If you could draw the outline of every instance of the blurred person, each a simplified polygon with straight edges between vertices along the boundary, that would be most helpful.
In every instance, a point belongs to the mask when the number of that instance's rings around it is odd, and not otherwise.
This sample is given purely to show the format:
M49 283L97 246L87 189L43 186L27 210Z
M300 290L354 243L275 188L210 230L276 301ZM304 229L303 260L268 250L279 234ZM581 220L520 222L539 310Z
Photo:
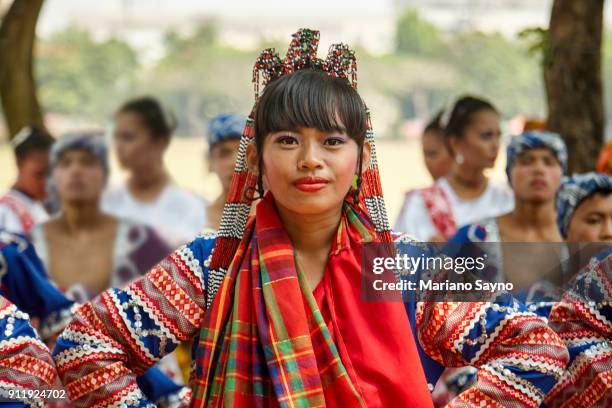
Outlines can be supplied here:
M422 148L425 164L433 180L435 181L442 177L447 175L451 171L453 164L453 159L450 154L446 145L444 135L444 129L441 122L444 111L440 111L425 127L422 137Z
M498 153L501 134L499 112L488 102L478 98L467 96L459 99L453 107L448 122L444 127L446 143L456 163L449 174L438 179L434 185L407 196L395 225L396 230L407 233L420 240L436 242L445 241L455 234L459 227L486 217L492 217L512 211L514 205L512 193L507 187L496 185L485 176L484 170L493 167Z
M483 219L460 228L450 242L561 242L562 238L557 228L555 199L562 177L567 169L567 149L561 137L554 133L538 131L529 131L511 138L507 151L506 173L514 195L515 206L512 211L497 217Z
M102 205L103 209L110 214L129 219L151 226L173 249L189 241L201 232L206 223L206 202L195 194L181 188L172 181L164 163L163 157L169 145L175 125L165 114L159 102L149 97L143 97L126 102L118 111L115 116L114 144L117 157L121 166L128 171L128 178L125 183L111 187L104 193Z
M612 242L612 176L603 174L591 173L584 173L565 178L562 183L557 198L557 217L560 233L567 242L576 243L591 243L595 242L604 243Z
M598 157L596 167L596 171L603 174L612 175L612 142L608 142L602 149Z
M560 232L570 247L577 245L584 248L588 244L594 245L587 252L595 250L594 254L587 254L583 268L572 281L568 291L564 294L562 299L554 305L548 318L550 327L554 329L567 345L570 357L568 368L545 398L546 406L551 408L566 407L610 407L612 391L609 380L612 373L612 308L610 291L612 287L612 176L593 173L585 173L568 177L563 180L557 196L557 219Z
M356 89L356 60L353 52L344 44L333 45L326 60L317 58L318 31L303 29L294 34L287 56L282 60L273 50L263 50L254 67L256 102L244 132L228 198L218 234L205 234L179 250L125 290L111 289L80 309L56 345L56 361L67 388L80 386L74 402L77 407L106 401L120 406L124 399L111 393L120 385L130 384L136 372L149 365L181 343L197 337L194 352L196 363L190 380L195 385L193 407L230 405L234 407L273 406L432 407L428 382L436 376L441 364L463 364L473 360L483 380L454 402L460 406L489 401L496 406L537 406L568 358L566 349L544 320L526 312L524 306L508 296L493 303L483 302L458 305L445 302L407 305L401 302L365 302L362 296L361 250L366 243L393 244L415 242L390 231L380 184L374 134L366 107ZM98 380L90 374L118 366L127 377ZM99 352L102 342L88 339L109 339L119 349ZM261 196L253 217L249 218L252 200ZM118 327L128 330L130 341L126 343ZM148 402L142 398L134 403L142 407ZM120 320L112 318L127 309ZM418 353L417 338L425 356Z
M172 251L157 235L152 228L133 221L107 214L100 209L100 199L106 183L109 169L107 150L103 135L85 133L67 135L59 139L52 147L49 160L50 186L58 196L60 203L60 213L45 223L39 224L30 231L32 241L51 278L69 298L79 303L83 303L110 287L122 287L143 274ZM163 368L175 379L181 378L175 361L171 358L164 362Z
M11 143L15 155L17 168L17 179L9 191L0 197L0 228L19 233L27 233L34 225L47 219L48 215L42 203L47 196L46 186L49 149L53 143L53 138L47 133L35 127L25 127L15 136Z
M49 279L43 264L31 243L23 236L0 229L0 295L15 305L23 317L28 316L33 327L47 345L52 346L57 336L71 319L78 305L63 294ZM190 391L186 388L174 383L155 366L138 378L138 385L157 406L166 407L174 407L189 400ZM53 398L56 403L51 404L52 407L69 406L66 393L63 393L63 398ZM0 369L0 379L3 378L4 371L11 365L5 361ZM44 355L45 351L39 342L36 354ZM8 318L7 323L15 325L15 319ZM5 396L0 383L0 397ZM58 380L55 388L60 388L62 384ZM4 357L0 346L0 358ZM6 348L13 346L9 341Z
M208 127L207 139L208 143L208 163L209 171L217 175L221 184L222 190L219 196L206 208L207 228L217 230L220 224L224 205L227 200L227 195L229 191L240 140L247 120L245 116L234 114L223 114L214 118L209 122Z
M555 198L561 179L567 168L567 148L559 135L549 132L529 131L513 137L507 147L506 173L514 194L515 202L514 210L498 217L484 219L460 228L449 241L449 249L462 251L461 255L476 257L486 253L488 267L480 277L493 282L512 282L516 290L513 295L526 304L534 312L547 318L553 303L549 292L554 290L538 273L548 272L560 262L563 254L554 252L551 246L534 246L528 250L525 246L502 246L501 242L531 243L562 242L556 220ZM476 370L473 366L446 370L433 393L437 406L442 406L471 385L476 379ZM475 246L458 244L488 242L488 245ZM524 267L517 268L518 258Z
M121 286L138 277L171 251L150 227L132 221L106 214L100 208L100 199L108 177L108 164L107 149L102 134L69 134L59 139L52 147L49 168L51 186L56 192L60 201L60 213L50 220L34 227L30 232L33 242L51 277L72 299L82 303L111 286Z

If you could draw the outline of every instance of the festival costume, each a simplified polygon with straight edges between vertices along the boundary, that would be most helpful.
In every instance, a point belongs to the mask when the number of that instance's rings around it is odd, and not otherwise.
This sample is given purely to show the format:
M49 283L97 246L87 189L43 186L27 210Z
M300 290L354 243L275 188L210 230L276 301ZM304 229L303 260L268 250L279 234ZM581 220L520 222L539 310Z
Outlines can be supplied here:
M48 217L47 213L42 204L33 200L29 197L16 189L11 189L4 195L0 197L0 228L16 233L27 234L32 227L36 224L45 221Z
M563 299L553 307L549 317L549 324L560 336L566 344L570 354L570 362L566 372L550 393L546 397L546 406L568 408L609 407L612 402L612 250L607 250L592 258L587 266L576 277L570 289L564 294ZM566 239L571 218L580 203L598 191L612 191L612 176L594 173L586 173L564 178L557 195L557 223L562 234Z
M190 383L194 388L193 406L284 406L401 406L432 407L426 380L435 381L440 363L455 365L473 364L480 368L479 383L454 401L452 406L536 406L563 371L567 357L564 345L541 319L510 298L497 303L435 303L367 302L360 298L361 271L360 246L370 242L391 243L407 239L392 235L387 220L378 173L373 133L370 125L366 134L372 150L369 168L365 170L358 198L353 190L344 202L341 219L321 284L311 292L299 268L291 242L279 218L270 192L257 205L255 217L249 219L250 202L246 193L257 188L257 177L247 169L245 159L246 147L253 139L253 114L242 138L231 188L218 235L204 234L168 257L144 277L122 290L111 288L94 301L79 308L72 323L59 338L54 354L60 375L76 406L105 406L130 402L135 406L146 406L147 402L135 387L134 377L184 341L195 338L195 366ZM266 81L304 67L317 68L356 84L354 54L344 45L333 46L326 61L315 59L318 31L300 30L295 36L284 63L273 51L265 50L255 65L256 87L260 72ZM436 360L421 363L425 351Z
M423 241L428 241L433 235L439 235L447 239L451 237L463 226L474 222L485 217L495 217L512 211L514 207L514 197L509 189L505 186L501 186L489 181L485 190L481 196L472 200L465 200L457 196L445 177L441 177L432 186L415 191L406 196L399 215L395 225L395 230L403 232Z

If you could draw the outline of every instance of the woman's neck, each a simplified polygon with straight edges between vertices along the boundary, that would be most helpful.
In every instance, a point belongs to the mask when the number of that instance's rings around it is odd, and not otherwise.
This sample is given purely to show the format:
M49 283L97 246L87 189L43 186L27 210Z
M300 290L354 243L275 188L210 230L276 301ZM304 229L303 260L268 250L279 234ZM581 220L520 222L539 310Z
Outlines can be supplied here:
M334 235L337 230L341 215L342 209L341 207L334 211L327 213L315 215L307 215L297 214L291 211L279 208L278 211L282 222L296 250L300 253L312 254L324 252L329 252L332 244Z
M483 185L486 185L487 179L485 176L482 168L476 168L462 164L456 166L450 176L451 181L461 185L462 187L467 188L477 189L482 188Z
M467 200L475 199L481 196L485 191L488 184L488 180L485 176L482 168L476 168L470 167L464 164L456 165L447 179L451 187L457 196L462 199Z
M136 190L149 190L158 188L165 185L169 180L169 176L164 166L154 166L145 170L133 171L128 181L129 188Z
M556 213L554 203L553 201L541 203L536 203L519 200L516 200L515 207L511 214L513 222L519 227L527 229L541 230L551 227L557 228L556 223Z
M128 189L134 198L135 198L139 201L148 202L156 200L170 180L170 178L166 170L163 166L156 166L145 171L136 171L132 173L127 183Z
M69 234L76 234L97 229L103 222L106 216L101 212L97 202L94 204L81 204L77 205L69 204L64 204L62 207L62 211L59 220L61 224Z

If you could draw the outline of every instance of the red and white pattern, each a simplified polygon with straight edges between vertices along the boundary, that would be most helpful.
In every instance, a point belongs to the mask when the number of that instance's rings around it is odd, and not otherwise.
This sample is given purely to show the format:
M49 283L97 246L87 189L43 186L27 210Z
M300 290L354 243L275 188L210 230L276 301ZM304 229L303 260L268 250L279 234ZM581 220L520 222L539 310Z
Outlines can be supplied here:
M10 302L5 298L0 296L0 400L4 401L23 402L28 406L39 407L45 406L45 400L41 398L33 398L43 391L61 390L54 362L47 347L41 340L29 323L29 318L27 314L20 311Z
M429 213L432 223L437 230L444 238L448 239L456 233L457 227L450 202L443 189L439 185L435 184L427 188L421 189L421 193L426 208Z
M546 397L547 406L553 408L575 408L598 407L607 408L612 406L612 260L612 250L599 259L595 258L578 276L572 289L565 294L562 300L553 307L549 319L549 324L565 342L570 352L571 360L566 372Z

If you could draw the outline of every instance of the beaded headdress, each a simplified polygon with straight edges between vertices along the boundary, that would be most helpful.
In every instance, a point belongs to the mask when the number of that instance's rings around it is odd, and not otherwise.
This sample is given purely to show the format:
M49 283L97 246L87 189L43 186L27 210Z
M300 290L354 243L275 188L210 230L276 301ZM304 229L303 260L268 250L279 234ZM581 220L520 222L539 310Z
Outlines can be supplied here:
M273 47L263 50L255 62L253 70L253 80L255 95L255 105L248 119L241 139L229 192L224 208L214 250L209 268L207 303L210 305L225 275L245 232L252 201L247 193L256 189L258 177L247 167L246 156L247 146L254 141L254 125L255 111L260 94L268 83L283 76L304 69L318 70L337 78L345 79L352 88L357 89L357 65L354 51L343 43L331 45L326 60L316 58L319 41L319 31L301 28L293 37L285 57L282 60ZM362 174L357 185L356 195L359 206L364 207L381 241L391 243L391 235L379 176L373 132L368 111L366 138L371 147L371 155L369 165Z

